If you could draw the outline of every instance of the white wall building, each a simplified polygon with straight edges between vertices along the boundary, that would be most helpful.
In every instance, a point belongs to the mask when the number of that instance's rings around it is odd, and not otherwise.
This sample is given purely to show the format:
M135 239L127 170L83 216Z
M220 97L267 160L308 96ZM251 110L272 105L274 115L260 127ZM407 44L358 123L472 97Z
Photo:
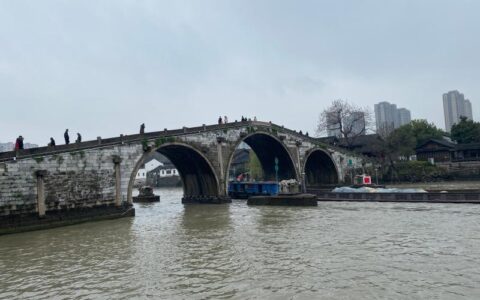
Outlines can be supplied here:
M142 166L143 167L139 169L136 176L136 179L146 179L147 174L150 170L151 171L160 166L163 166L164 164L155 159L151 159Z
M142 166L138 171L136 176L136 180L146 180L147 176L147 172L148 173L160 167L164 167L166 168L161 168L158 170L158 174L160 177L164 177L179 176L178 170L175 168L170 168L166 166L165 165L165 164L155 159L151 159Z

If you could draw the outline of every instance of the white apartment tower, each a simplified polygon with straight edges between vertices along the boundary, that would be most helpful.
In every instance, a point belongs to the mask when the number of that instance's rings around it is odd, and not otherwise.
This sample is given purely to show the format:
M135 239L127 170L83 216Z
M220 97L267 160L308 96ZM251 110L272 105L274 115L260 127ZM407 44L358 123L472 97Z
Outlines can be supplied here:
M465 99L464 95L458 91L454 90L447 93L443 94L443 102L445 122L445 128L447 132L450 132L453 125L459 122L461 117L466 117L471 120L473 120L472 111L472 107L471 102L467 99Z
M397 111L397 119L396 128L397 128L403 125L407 124L411 122L411 112L407 109L403 108L399 108Z
M397 128L403 125L407 124L411 122L411 114L409 110L404 108L397 108L396 104L392 104L388 102L384 101L374 105L377 133L383 135L387 135Z

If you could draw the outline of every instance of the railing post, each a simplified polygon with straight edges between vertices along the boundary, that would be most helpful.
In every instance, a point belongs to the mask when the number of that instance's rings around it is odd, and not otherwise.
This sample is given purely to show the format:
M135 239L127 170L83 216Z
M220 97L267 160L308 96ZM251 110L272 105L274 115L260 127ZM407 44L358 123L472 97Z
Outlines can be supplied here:
M223 154L222 143L226 140L222 137L217 137L217 152L218 156L217 157L219 161L220 173L220 189L223 193L224 185L223 187L225 173L224 171Z
M113 156L114 167L115 179L115 188L116 186L115 193L115 206L121 206L121 181L120 164L122 160L121 157L117 156Z
M47 172L44 170L37 170L35 173L37 180L37 202L38 216L41 218L45 217L46 210L45 201L45 197L44 178Z

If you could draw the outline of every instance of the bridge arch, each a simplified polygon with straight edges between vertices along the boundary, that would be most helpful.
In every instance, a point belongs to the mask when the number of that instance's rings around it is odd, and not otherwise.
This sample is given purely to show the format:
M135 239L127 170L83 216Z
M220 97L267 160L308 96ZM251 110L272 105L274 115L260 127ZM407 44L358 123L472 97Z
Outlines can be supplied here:
M193 146L184 143L175 142L171 143L166 143L150 151L156 151L167 157L176 167L182 180L184 195L182 202L186 203L191 202L220 202L219 183L218 177L211 163L207 157ZM128 198L131 203L132 193L136 175L142 164L147 154L146 152L136 164L130 178L128 189Z
M275 158L277 157L279 166L278 177L279 181L286 179L294 179L299 180L299 172L296 167L292 155L285 144L277 137L266 132L256 132L246 135L238 140L230 154L228 162L228 167L225 173L226 179L225 181L228 186L229 178L229 173L233 160L236 151L242 142L245 143L254 151L258 158L263 169L265 180L270 180L272 181L276 179L275 164Z
M317 187L321 186L338 184L339 180L339 175L338 169L333 159L330 154L326 150L316 148L306 154L304 165L303 168L305 175L305 183L306 187Z

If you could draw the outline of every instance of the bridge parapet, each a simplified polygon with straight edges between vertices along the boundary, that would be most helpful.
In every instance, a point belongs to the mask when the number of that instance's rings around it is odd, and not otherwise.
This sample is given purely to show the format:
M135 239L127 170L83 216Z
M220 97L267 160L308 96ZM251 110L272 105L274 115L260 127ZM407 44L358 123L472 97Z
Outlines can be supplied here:
M310 176L317 180L342 181L345 175L345 168L350 160L356 165L360 164L361 159L339 149L321 143L316 139L268 122L249 121L193 127L135 134L52 147L44 147L0 153L0 228L6 219L27 216L31 219L42 215L46 218L83 210L96 209L110 213L130 209L134 179L144 157L151 151L157 151L164 154L172 160L179 170L184 183L185 202L198 201L225 202L229 177L229 169L235 151L241 142L249 144L256 153L269 180L275 180L275 157L279 162L278 179L296 179L303 183L313 167L318 169ZM318 156L314 162L320 162L331 169L321 169L313 163L306 172L309 158L316 150L326 154ZM326 170L331 173L326 176L320 174ZM44 172L42 176L38 176L38 171Z
M11 160L16 157L18 159L29 158L33 156L58 154L59 153L84 150L127 143L141 142L145 140L153 140L164 137L175 137L187 135L198 134L204 132L218 132L219 134L226 130L244 128L270 128L274 133L279 131L293 135L301 139L308 139L315 142L315 139L298 133L292 130L287 129L282 126L268 122L254 121L249 121L245 122L236 122L224 124L199 126L197 127L185 127L181 129L167 130L151 132L147 132L143 134L120 135L119 137L106 138L98 140L84 141L80 143L72 143L68 145L59 145L52 147L47 146L27 149L16 151L0 152L0 161L6 161Z

